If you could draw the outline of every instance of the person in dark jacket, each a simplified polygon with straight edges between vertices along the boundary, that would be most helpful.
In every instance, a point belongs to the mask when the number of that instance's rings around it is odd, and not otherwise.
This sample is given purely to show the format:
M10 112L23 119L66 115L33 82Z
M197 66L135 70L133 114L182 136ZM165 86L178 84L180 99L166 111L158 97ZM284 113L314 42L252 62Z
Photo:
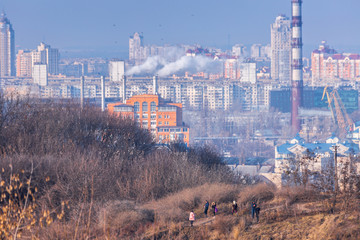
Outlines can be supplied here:
M235 202L237 201L233 201L232 208L232 214L233 214L237 213L238 207L237 203Z
M211 205L214 217L216 215L217 211L218 211L216 206L216 202L213 202Z
M261 207L257 207L255 210L255 211L257 222L258 224L259 220L260 208Z
M208 216L207 217L209 207L209 203L206 199L206 202L204 206L204 213L207 218Z
M255 216L256 208L257 206L255 201L252 201L251 206L251 211L253 220Z

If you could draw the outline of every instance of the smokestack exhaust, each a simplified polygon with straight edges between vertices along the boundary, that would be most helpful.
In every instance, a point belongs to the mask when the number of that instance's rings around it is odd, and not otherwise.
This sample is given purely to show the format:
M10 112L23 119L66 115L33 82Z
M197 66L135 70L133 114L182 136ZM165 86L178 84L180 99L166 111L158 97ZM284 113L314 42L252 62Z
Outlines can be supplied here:
M158 76L156 75L154 76L153 77L153 94L156 95L158 94Z
M126 77L127 76L123 75L122 82L122 93L123 103L127 102L126 101Z
M291 124L293 135L299 132L301 128L299 116L299 108L302 104L303 84L303 78L302 47L302 8L302 0L292 0L292 38L291 42L292 50L292 63L291 67L292 71L291 78L292 76L292 92L291 101L292 105L291 114Z
M105 80L104 76L101 76L101 110L104 111L105 111Z

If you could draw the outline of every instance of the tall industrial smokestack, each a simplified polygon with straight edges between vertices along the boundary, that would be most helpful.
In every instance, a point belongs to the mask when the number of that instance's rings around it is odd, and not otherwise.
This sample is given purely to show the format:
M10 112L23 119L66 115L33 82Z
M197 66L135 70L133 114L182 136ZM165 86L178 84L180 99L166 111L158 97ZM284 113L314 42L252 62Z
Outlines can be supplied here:
M158 94L158 76L156 75L157 76L153 76L153 94L156 95Z
M101 76L101 110L104 111L105 111L105 80L104 76Z
M83 109L84 105L84 85L85 77L83 76L81 76L80 81L80 101L81 109Z
M125 103L126 99L126 77L127 76L123 75L122 80L122 93L123 103Z
M291 122L292 130L293 134L294 134L300 131L299 107L302 105L303 73L302 72L303 65L302 60L302 21L302 0L292 0L292 43L291 41L292 49L292 95L291 102L292 106L291 113Z

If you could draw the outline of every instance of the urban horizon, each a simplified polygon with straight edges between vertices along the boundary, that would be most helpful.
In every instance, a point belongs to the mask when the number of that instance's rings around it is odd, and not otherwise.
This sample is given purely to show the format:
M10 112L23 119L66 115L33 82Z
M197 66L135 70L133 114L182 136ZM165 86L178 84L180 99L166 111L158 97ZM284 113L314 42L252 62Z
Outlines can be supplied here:
M124 58L127 51L127 38L135 32L144 32L145 44L156 45L198 44L204 47L216 47L228 51L234 44L243 44L247 46L254 44L270 44L270 25L280 13L290 17L290 5L288 1L282 0L272 4L268 9L270 3L262 0L255 3L247 3L243 2L235 3L231 1L218 5L210 1L209 4L204 4L200 1L196 2L193 7L186 7L186 2L179 9L179 13L174 12L174 17L170 17L167 13L172 13L171 4L159 5L162 1L155 1L153 5L141 1L135 4L129 3L108 1L103 5L90 1L85 9L81 9L81 1L74 3L74 11L65 10L66 1L63 6L55 2L50 6L59 8L59 12L49 15L39 9L34 9L30 2L21 0L13 1L4 0L0 6L7 14L16 32L16 49L32 49L40 42L45 42L59 49L63 56L76 57L89 57L92 52L95 56L114 57L118 53L120 58ZM304 1L304 56L308 56L324 39L334 48L341 52L359 52L359 35L348 22L356 22L356 15L352 13L359 2L348 0L341 3L324 1L310 2ZM223 17L224 13L220 11L216 14L216 20L212 20L212 16L205 14L219 7L224 10L229 6L239 8L238 20L231 15L229 20ZM109 8L111 5L127 7L128 11L123 14L116 14ZM168 10L166 15L155 17L150 13L153 7L155 12ZM58 23L57 17L61 10L69 14ZM187 14L182 23L173 18L179 14ZM34 10L35 15L30 17L21 6ZM43 4L43 10L51 5L42 0L37 1ZM200 31L199 26L208 33L204 35L195 34ZM337 14L336 20L327 16L332 12ZM147 20L147 25L143 22L145 16L153 16ZM45 22L41 21L45 16L51 27ZM97 12L90 8L96 5ZM332 26L332 28L321 27L320 23L324 26ZM258 6L259 10L255 11L254 6ZM313 11L321 7L322 11ZM134 14L138 10L142 15ZM267 10L260 14L262 8ZM174 29L180 29L175 34ZM130 21L131 15L135 20ZM96 16L96 20L89 14ZM200 6L201 11L195 8ZM149 7L146 13L145 7ZM95 31L90 29L94 26Z

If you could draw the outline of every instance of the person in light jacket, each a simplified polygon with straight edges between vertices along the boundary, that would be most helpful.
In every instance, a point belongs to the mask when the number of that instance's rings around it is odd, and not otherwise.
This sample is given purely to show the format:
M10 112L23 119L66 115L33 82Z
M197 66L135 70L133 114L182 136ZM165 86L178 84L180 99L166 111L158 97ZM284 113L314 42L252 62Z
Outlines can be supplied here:
M193 209L190 213L189 218L189 220L192 228L193 225L194 220L195 222L195 215Z

